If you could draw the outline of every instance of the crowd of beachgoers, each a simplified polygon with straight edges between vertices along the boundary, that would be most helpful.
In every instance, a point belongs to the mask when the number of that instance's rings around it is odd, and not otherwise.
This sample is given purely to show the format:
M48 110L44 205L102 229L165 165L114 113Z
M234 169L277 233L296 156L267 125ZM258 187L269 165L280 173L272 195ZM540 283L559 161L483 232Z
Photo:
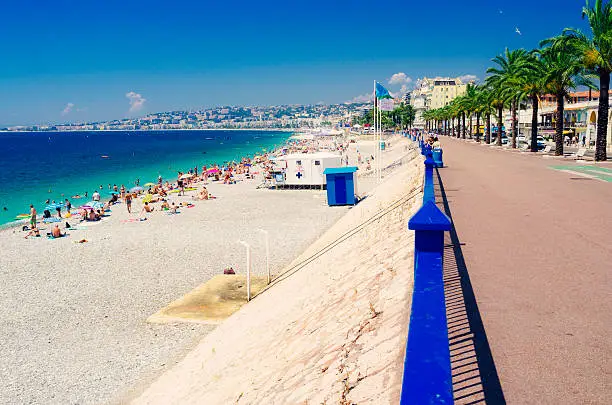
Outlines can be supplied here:
M221 165L217 164L197 166L178 172L176 179L163 179L160 175L155 182L140 184L140 179L136 179L133 187L128 188L124 185L108 184L106 189L102 184L92 193L77 194L58 202L49 200L45 201L45 208L41 216L32 203L29 208L29 213L19 215L17 219L28 223L21 226L25 238L34 237L41 237L42 223L52 226L45 229L47 238L53 239L66 236L69 229L76 229L82 222L96 222L112 215L112 211L117 204L122 204L131 216L130 221L145 221L154 211L175 214L180 213L179 209L193 207L195 202L215 199L206 186L211 182L229 185L242 181L259 179L265 184L270 184L273 177L271 172L284 169L275 166L274 157L296 153L313 153L324 150L337 152L343 156L343 162L349 164L348 152L349 142L331 138L323 139L293 139L272 152L243 158L239 161L226 162ZM173 202L172 195L190 197L187 201ZM141 203L138 212L133 212L133 202L138 199ZM77 207L74 200L90 200L90 201ZM363 161L367 165L366 170L370 169L370 159L374 158L368 156ZM363 159L358 152L356 159L360 165ZM109 193L111 198L102 198L103 193Z

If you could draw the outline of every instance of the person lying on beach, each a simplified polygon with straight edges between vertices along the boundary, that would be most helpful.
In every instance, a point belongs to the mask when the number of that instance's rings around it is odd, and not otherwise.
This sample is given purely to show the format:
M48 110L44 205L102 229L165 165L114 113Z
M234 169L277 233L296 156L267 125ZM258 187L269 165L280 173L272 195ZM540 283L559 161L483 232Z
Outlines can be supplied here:
M38 228L34 225L29 231L28 233L25 237L25 239L28 239L29 235L30 236L40 237L40 232Z
M159 195L162 197L166 197L167 195L166 191L162 188L160 188L159 191Z

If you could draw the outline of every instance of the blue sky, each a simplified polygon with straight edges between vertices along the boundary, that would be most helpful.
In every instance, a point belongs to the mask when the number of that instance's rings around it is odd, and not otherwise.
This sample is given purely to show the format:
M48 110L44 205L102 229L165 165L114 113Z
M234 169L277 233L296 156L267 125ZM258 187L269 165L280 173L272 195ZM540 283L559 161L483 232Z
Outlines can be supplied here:
M540 39L558 34L566 26L587 27L581 16L582 0L381 1L262 1L52 0L3 2L0 34L0 126L7 125L103 120L143 115L152 112L226 105L263 105L289 103L344 102L370 92L374 79L387 83L395 73L403 72L409 78L440 75L473 75L482 78L491 58L506 48L535 48ZM412 82L400 75L389 88L396 91Z

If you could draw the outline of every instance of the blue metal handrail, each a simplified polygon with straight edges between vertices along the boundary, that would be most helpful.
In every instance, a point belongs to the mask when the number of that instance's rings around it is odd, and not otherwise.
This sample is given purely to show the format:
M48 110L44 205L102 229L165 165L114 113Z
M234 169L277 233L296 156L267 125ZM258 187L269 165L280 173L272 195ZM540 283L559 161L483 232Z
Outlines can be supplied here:
M409 327L401 395L401 405L453 404L452 383L449 345L443 277L443 264L444 232L451 230L451 221L435 204L433 172L435 166L443 167L432 158L432 150L420 141L421 151L425 158L425 170L423 204L417 213L409 220L408 228L415 231L414 272L414 284L411 315Z

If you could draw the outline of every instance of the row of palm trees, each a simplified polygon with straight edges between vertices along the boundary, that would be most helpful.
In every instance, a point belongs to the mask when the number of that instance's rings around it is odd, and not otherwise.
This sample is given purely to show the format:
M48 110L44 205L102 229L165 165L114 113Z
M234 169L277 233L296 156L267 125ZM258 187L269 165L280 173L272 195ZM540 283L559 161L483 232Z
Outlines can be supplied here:
M443 108L426 111L423 115L429 129L438 128L448 135L466 138L466 118L469 122L469 137L473 136L473 120L477 121L475 137L480 140L480 121L486 120L485 143L491 143L491 119L497 119L496 145L502 145L503 109L509 109L511 113L511 146L516 149L517 123L517 110L530 102L532 109L531 138L530 151L537 152L538 101L545 93L554 95L557 101L555 127L555 155L563 155L563 119L565 100L573 89L580 87L595 89L598 80L600 94L599 98L595 160L600 161L606 160L610 74L612 70L612 7L610 1L596 0L592 7L588 0L582 11L583 18L587 18L591 29L590 36L576 29L567 28L558 36L541 41L539 49L528 51L524 49L510 50L506 49L504 54L496 56L492 61L495 65L487 70L488 78L480 85L468 84L464 94L456 98Z

